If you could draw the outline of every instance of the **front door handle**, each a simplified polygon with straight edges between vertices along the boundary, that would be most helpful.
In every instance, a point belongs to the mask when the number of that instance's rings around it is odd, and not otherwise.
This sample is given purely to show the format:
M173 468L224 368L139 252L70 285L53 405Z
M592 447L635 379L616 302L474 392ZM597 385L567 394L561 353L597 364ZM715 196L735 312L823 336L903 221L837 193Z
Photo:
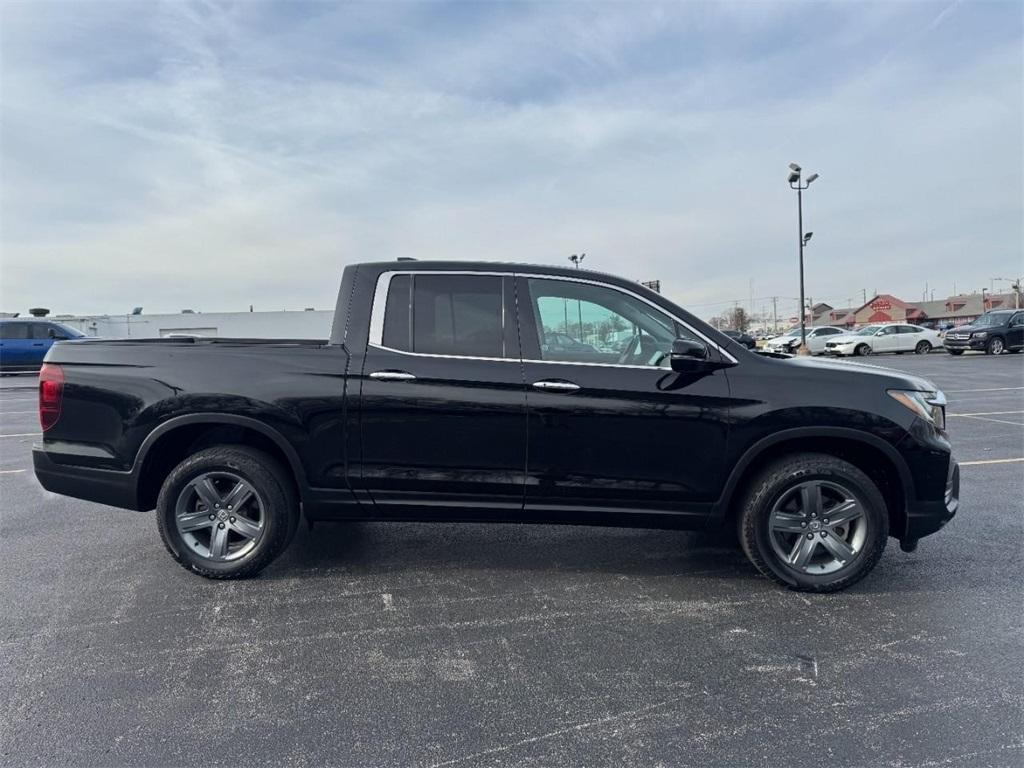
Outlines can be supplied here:
M385 370L374 372L368 376L372 379L386 381L412 381L417 378L412 374L402 371Z
M532 387L545 391L570 393L579 390L580 386L572 382L559 380L541 380L533 383Z

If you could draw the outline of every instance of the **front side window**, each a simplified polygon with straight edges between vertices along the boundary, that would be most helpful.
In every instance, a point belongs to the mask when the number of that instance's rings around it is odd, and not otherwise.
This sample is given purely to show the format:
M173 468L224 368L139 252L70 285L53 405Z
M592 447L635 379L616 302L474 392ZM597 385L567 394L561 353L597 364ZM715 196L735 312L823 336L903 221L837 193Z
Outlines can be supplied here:
M674 319L638 298L611 288L572 281L528 277L526 283L529 294L527 311L531 312L537 335L541 360L550 361L667 367L673 339L681 337L692 338Z
M497 358L504 357L504 311L502 297L502 277L494 275L416 274L412 275L395 275L390 282L385 308L382 342L385 347L414 353Z

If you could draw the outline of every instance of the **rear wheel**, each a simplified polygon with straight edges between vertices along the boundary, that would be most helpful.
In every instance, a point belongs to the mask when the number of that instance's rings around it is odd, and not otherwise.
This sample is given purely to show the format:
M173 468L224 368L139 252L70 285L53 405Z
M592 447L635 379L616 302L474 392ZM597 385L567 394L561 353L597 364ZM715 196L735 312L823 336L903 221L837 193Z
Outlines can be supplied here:
M915 346L914 353L920 355L927 354L931 351L932 347L930 343L926 340L922 340Z
M242 446L216 446L199 452L181 462L169 475L162 486L157 503L157 517L160 534L171 556L185 568L208 578L223 579L249 577L261 571L285 549L298 525L298 506L293 485L281 465L266 453Z
M990 339L987 344L985 352L989 355L1001 355L1005 348L1003 339L997 336Z
M831 592L846 588L866 576L876 565L884 550L888 535L888 516L885 502L874 483L858 468L842 460L823 454L799 454L782 459L766 468L753 482L744 501L739 520L740 539L745 553L759 571L778 583L799 591Z
M854 353L857 356L866 356L871 355L872 351L871 347L867 344L862 343L855 348Z

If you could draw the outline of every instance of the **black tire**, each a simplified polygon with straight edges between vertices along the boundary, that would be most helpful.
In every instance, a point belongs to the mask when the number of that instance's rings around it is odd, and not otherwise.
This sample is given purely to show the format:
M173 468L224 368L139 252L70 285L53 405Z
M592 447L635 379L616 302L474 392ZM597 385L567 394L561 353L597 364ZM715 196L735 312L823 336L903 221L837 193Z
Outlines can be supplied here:
M743 500L738 521L739 537L745 554L760 572L777 583L793 590L825 593L845 589L863 578L875 567L886 546L889 528L887 507L879 490L867 475L852 464L826 454L804 453L784 457L765 468L752 481ZM773 505L800 484L810 480L821 480L841 485L850 490L860 503L866 525L864 540L853 559L832 573L812 574L797 570L781 559L772 546L769 528L769 518Z
M932 347L930 343L926 340L922 340L915 346L914 353L920 355L926 354L930 353Z
M855 356L869 356L872 352L871 347L867 344L860 344L855 348L854 353Z
M946 351L951 355L955 356L959 356L963 354L964 350L958 349L947 349Z
M161 537L169 553L184 568L211 579L231 579L252 577L257 574L285 550L296 532L299 520L299 509L295 489L290 477L280 463L262 451L239 445L222 445L205 449L185 459L173 469L164 482L157 501L157 522ZM177 502L187 485L197 477L209 472L227 472L243 479L256 493L263 506L264 530L253 548L237 559L221 562L214 561L192 550L179 531L175 518Z
M1001 337L997 336L991 338L986 345L985 354L990 355L998 355L1005 351L1005 343Z

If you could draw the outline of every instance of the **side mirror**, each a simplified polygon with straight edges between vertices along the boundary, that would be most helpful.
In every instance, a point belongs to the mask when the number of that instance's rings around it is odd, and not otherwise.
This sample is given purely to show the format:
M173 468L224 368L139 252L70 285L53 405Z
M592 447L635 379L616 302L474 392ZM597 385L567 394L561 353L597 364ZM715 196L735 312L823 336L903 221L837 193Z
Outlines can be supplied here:
M68 337L51 328L48 332L49 338L53 340L68 340Z
M692 372L702 370L708 359L709 351L704 343L688 339L678 338L672 342L670 361L672 370L678 372Z
M877 336L881 336L885 334L885 333L884 329L878 331L873 335Z

